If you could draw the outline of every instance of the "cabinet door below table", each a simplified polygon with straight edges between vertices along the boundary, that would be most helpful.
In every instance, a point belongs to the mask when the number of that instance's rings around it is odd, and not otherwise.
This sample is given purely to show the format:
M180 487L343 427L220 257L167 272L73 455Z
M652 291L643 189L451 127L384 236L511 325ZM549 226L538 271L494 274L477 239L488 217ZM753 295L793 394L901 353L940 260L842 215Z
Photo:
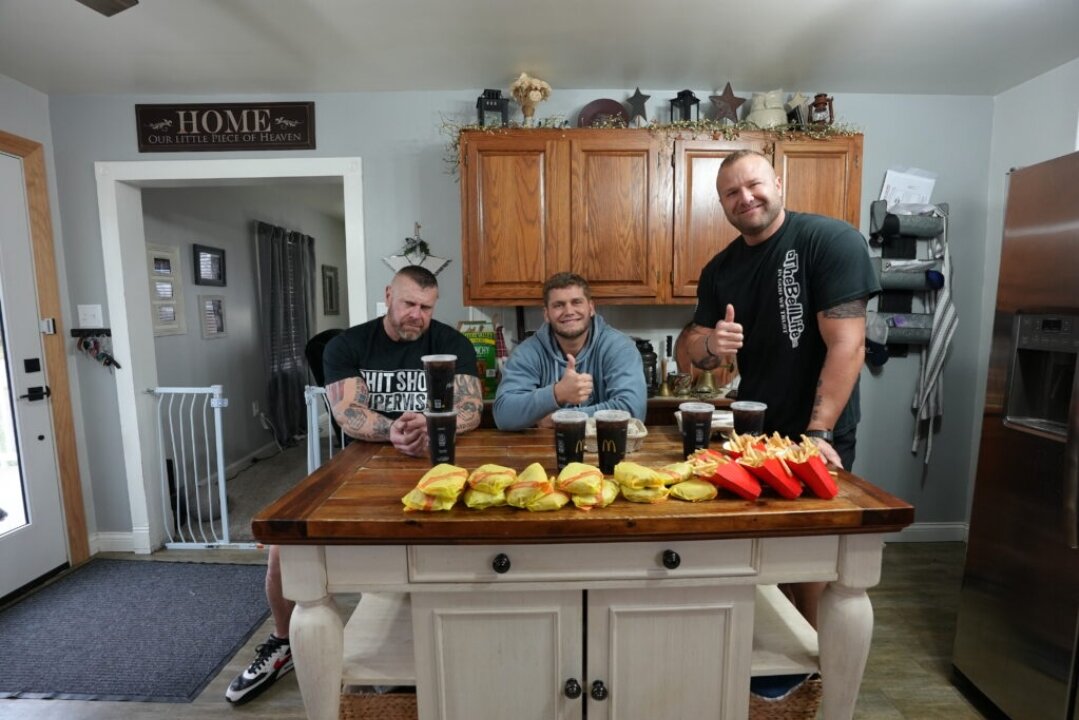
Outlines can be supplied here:
M728 586L704 588L658 588L588 592L587 615L587 694L596 681L603 683L608 695L600 701L593 694L586 702L588 720L632 720L636 718L663 718L667 720L739 720L747 718L752 647L754 586Z
M582 684L582 592L509 592L477 593L413 593L412 603L418 709L421 720L470 720L502 718L517 720L581 720L582 700L567 698L563 691L567 680L572 678Z

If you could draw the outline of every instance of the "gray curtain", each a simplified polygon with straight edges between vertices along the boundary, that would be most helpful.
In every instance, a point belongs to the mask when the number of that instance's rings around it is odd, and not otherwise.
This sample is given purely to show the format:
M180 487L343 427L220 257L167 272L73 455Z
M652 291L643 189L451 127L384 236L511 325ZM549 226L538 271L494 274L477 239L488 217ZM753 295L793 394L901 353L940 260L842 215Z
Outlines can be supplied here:
M268 413L278 444L284 446L306 432L306 421L304 388L307 383L308 373L304 352L307 340L314 326L314 291L315 281L314 238L263 222L256 222L256 253L258 260L259 310L264 363L268 377L267 400Z

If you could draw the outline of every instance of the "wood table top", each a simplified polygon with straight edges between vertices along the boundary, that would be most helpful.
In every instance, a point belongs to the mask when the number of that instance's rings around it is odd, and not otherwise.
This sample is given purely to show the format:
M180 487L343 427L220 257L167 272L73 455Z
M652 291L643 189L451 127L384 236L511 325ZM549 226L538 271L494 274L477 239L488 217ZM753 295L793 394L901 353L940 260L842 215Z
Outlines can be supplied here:
M693 504L674 499L658 504L634 504L620 497L609 507L583 511L570 504L558 511L533 513L509 506L472 511L460 502L448 512L406 512L400 500L430 467L426 458L411 458L398 453L391 445L354 442L252 519L253 536L265 544L485 544L493 542L535 543L629 541L896 532L913 522L914 507L856 476L840 470L838 476L839 495L827 501L809 494L787 501L766 488L757 501L745 501L721 490L717 499ZM489 462L522 470L537 461L555 475L553 431L537 429L513 433L479 429L457 438L456 464L469 470ZM651 427L641 449L626 458L651 467L681 460L681 438L676 427ZM586 453L585 462L597 463L595 453Z

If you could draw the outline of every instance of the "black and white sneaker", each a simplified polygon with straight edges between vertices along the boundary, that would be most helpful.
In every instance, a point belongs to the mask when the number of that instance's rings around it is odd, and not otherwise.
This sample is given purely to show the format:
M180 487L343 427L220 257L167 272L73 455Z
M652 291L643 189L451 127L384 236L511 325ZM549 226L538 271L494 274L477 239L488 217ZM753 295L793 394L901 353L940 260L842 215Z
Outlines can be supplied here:
M232 704L243 704L255 698L282 676L293 669L293 663L290 645L287 639L281 639L271 634L266 642L257 646L255 659L248 668L234 679L226 691L226 699Z

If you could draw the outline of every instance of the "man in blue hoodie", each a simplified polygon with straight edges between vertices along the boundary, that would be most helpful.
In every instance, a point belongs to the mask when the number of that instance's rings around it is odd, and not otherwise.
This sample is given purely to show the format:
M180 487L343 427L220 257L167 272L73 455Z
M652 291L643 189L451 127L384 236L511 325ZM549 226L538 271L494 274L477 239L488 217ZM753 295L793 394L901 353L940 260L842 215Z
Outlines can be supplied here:
M550 414L561 408L574 408L592 415L595 411L605 409L622 409L643 420L646 412L646 389L642 363L634 342L629 337L609 326L595 311L588 282L581 276L570 273L557 273L544 284L544 325L514 350L503 370L493 409L496 425L503 431L550 425Z

